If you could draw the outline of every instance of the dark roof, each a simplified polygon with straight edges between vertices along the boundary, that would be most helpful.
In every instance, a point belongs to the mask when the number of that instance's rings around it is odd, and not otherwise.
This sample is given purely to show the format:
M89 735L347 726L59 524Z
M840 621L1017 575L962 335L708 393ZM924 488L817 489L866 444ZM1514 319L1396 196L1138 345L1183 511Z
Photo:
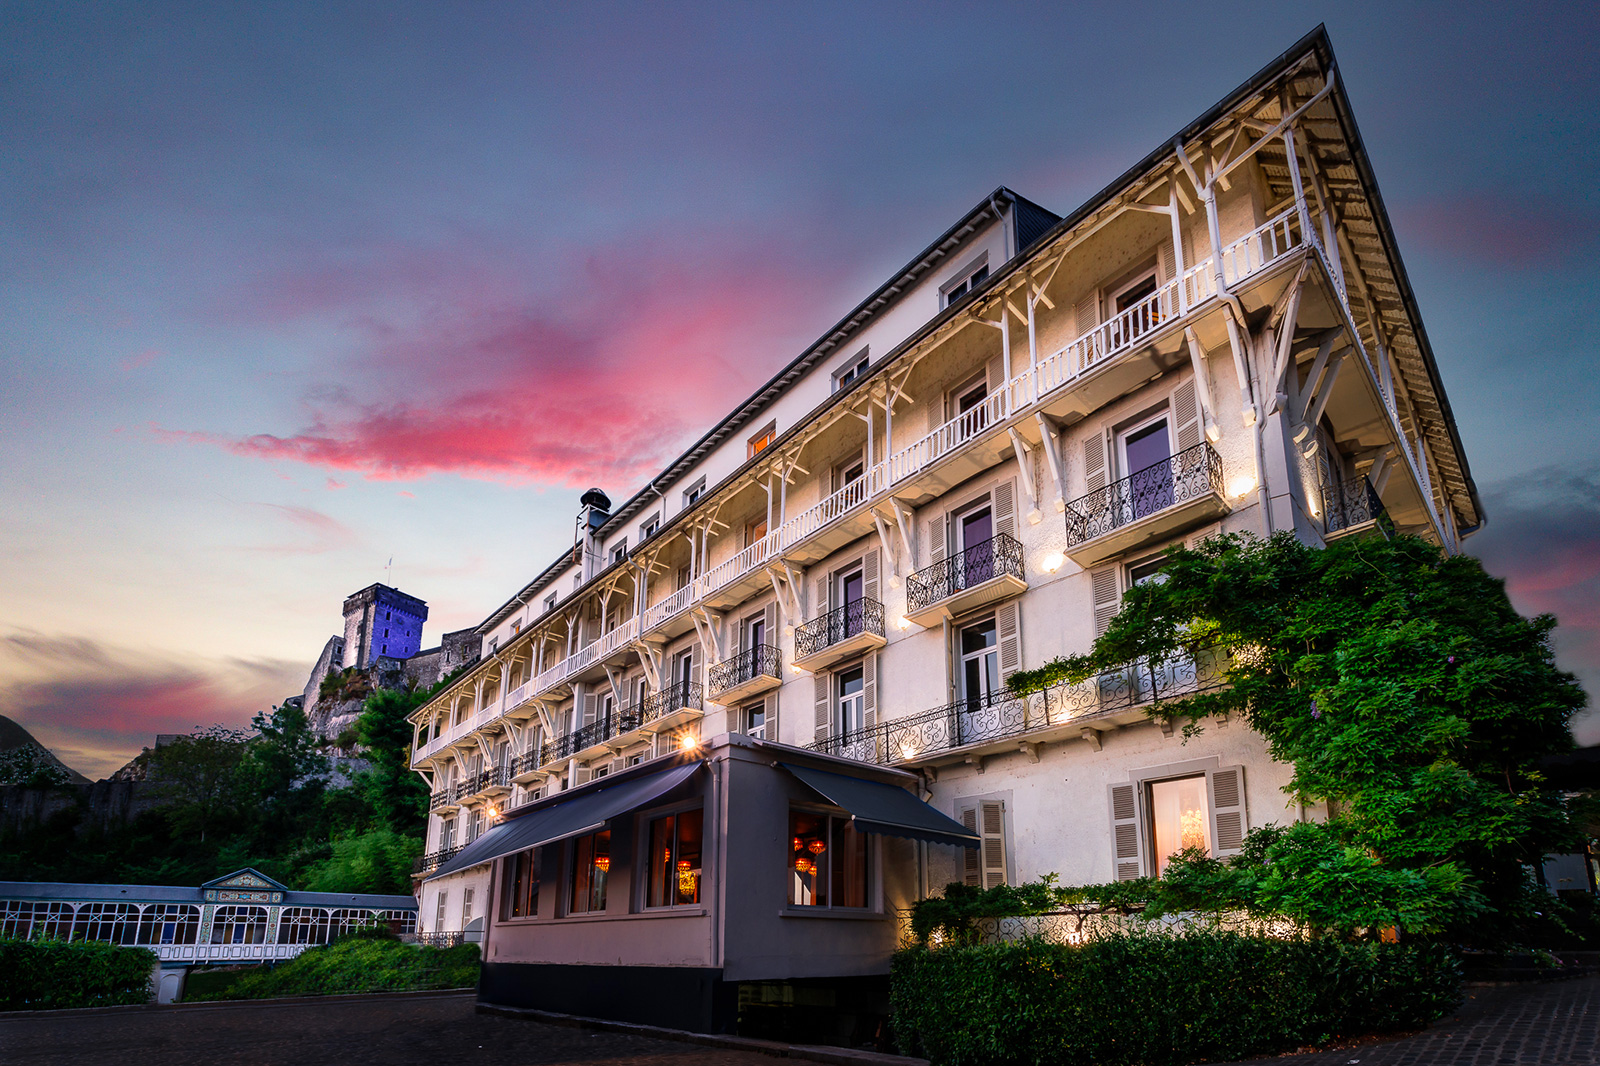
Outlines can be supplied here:
M196 887L47 882L0 882L0 899L23 899L40 901L101 902L202 902L202 889ZM284 894L283 906L315 906L395 910L416 909L418 900L409 895L350 894L286 890Z

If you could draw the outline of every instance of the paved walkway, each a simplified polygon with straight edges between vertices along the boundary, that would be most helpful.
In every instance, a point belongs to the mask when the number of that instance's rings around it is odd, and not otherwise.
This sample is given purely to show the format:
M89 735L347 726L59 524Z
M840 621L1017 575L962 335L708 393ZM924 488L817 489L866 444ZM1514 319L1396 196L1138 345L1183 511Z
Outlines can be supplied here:
M549 1064L615 1066L771 1066L776 1060L760 1053L708 1047L474 1013L470 992L274 1003L201 1005L0 1017L0 1062L10 1066L315 1066L325 1063L358 1066L542 1066ZM1600 1063L1600 977L1544 984L1468 989L1469 999L1456 1015L1419 1034L1337 1050L1259 1060L1242 1066L1588 1066Z
M1600 977L1546 983L1468 988L1466 1001L1456 1014L1415 1035L1393 1040L1363 1043L1346 1049L1257 1060L1243 1066L1508 1066L1593 1066L1600 1061Z

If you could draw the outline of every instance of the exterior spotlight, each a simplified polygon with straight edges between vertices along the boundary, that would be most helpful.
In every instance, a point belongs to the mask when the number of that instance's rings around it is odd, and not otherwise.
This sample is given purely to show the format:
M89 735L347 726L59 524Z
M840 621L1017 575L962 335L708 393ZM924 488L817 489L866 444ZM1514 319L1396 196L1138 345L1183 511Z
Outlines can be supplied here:
M1048 573L1056 573L1064 563L1064 555L1059 552L1053 552L1046 556L1042 562L1042 569Z
M899 617L897 624L899 629L904 630L908 628L911 624L908 618L903 615Z
M491 805L485 809L487 814L491 819L497 817L499 813L497 807Z
M1237 498L1245 496L1257 487L1257 481L1253 476L1244 475L1235 478L1228 483L1227 490L1230 497Z
M686 752L692 752L698 749L699 745L699 741L697 737L691 733L685 733L681 738L679 744L680 750Z

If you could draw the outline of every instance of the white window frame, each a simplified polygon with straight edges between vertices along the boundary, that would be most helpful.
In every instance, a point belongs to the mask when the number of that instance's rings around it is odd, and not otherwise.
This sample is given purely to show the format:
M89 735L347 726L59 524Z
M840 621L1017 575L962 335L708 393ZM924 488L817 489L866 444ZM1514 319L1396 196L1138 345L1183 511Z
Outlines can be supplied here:
M661 517L659 511L642 520L639 527L639 539L641 544L659 532L661 524Z
M766 701L762 700L744 706L740 712L742 720L740 724L745 735L758 739L766 739L767 720L766 713ZM761 713L763 722L758 726L753 726L750 721L755 713Z
M610 564L615 565L625 561L628 553L628 540L625 538L613 547L610 553Z
M861 377L865 375L870 365L869 348L864 348L850 359L847 364L833 373L832 378L832 391L836 392L848 387Z
M1162 403L1158 408L1150 411L1131 422L1117 429L1114 435L1113 459L1116 465L1112 472L1116 476L1110 480L1117 481L1130 476L1137 471L1129 469L1126 446L1128 438L1159 421L1165 421L1167 430L1169 458L1177 454L1174 422L1169 404Z
M833 676L834 691L833 696L835 722L840 735L850 734L865 727L865 675L864 664L857 663L849 667L835 672ZM860 673L861 688L847 697L844 691L846 675ZM852 725L852 716L855 720Z
M988 272L988 252L984 251L968 261L947 281L940 286L941 309L947 307L968 293L975 285L987 280ZM974 284L973 277L981 271L985 272L985 277Z
M706 489L706 477L703 475L695 482L682 491L683 509L686 510L694 506L704 497Z

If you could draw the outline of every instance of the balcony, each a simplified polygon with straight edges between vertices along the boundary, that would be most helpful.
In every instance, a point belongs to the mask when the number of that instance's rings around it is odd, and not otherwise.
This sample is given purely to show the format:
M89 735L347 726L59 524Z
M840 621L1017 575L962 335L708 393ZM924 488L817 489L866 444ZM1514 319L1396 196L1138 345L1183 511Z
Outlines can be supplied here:
M1392 530L1384 504L1368 478L1363 476L1334 483L1324 482L1321 487L1324 515L1325 538L1329 541L1343 537L1378 530L1388 537Z
M462 794L460 785L448 785L443 789L433 792L430 798L430 812L448 812L459 808Z
M884 608L880 601L863 597L826 613L795 629L795 665L803 669L814 671L851 656L885 645Z
M808 749L868 763L926 765L961 754L1014 750L1020 739L1030 743L1065 739L1083 733L1089 721L1125 717L1129 721L1143 720L1147 705L1225 688L1232 657L1223 646L1203 643L1156 664L1145 658L1077 684L1063 684L1019 697L1007 691L958 702L849 733L835 735L810 745Z
M689 682L678 682L648 696L639 707L636 728L642 729L648 727L654 734L680 727L703 716L703 693L700 684Z
M437 868L456 854L461 850L461 846L449 846L424 855L413 862L413 874L426 874Z
M513 758L510 767L510 779L514 784L524 785L528 784L541 776L540 750L536 748Z
M971 546L931 566L910 575L907 580L907 618L916 624L926 626L1025 591L1027 587L1022 544L1011 536L999 534L991 539Z
M709 688L713 699L724 705L734 705L743 700L778 687L781 683L781 658L777 648L764 644L753 647L715 665L709 670Z
M1202 442L1069 503L1066 508L1067 554L1081 566L1091 566L1113 556L1165 539L1187 528L1219 517L1229 511L1224 494L1221 460L1209 443Z

